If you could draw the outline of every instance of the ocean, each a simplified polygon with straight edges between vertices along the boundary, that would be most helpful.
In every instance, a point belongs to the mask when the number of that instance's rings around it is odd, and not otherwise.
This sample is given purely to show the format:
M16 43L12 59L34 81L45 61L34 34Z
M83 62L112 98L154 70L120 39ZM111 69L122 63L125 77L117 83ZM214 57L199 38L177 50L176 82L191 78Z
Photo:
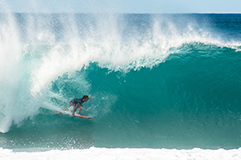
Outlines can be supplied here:
M94 14L0 13L0 20L0 154L0 159L57 159L76 158L93 159L220 159L241 159L241 51L241 14ZM92 120L57 114L57 112L67 108L71 99L81 97L90 94L93 98L83 104L82 115L93 116Z

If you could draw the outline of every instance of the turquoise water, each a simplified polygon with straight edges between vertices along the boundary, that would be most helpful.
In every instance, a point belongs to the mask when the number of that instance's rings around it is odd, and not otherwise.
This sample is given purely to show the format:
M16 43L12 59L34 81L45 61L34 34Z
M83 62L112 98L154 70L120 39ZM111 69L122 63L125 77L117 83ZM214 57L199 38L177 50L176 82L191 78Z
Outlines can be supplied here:
M7 15L1 14L0 45L2 49L0 69L1 76L0 81L1 92L0 113L0 147L23 150L67 149L90 148L91 146L113 148L119 147L130 148L174 148L183 149L200 147L212 149L221 148L240 148L241 122L241 70L240 15L231 14L227 15L197 15L193 14L181 15L92 15L78 14L74 15L58 14L21 14ZM93 99L84 104L82 114L96 117L92 120L83 119L56 114L56 111L67 108L70 100L84 95L85 94L92 95Z

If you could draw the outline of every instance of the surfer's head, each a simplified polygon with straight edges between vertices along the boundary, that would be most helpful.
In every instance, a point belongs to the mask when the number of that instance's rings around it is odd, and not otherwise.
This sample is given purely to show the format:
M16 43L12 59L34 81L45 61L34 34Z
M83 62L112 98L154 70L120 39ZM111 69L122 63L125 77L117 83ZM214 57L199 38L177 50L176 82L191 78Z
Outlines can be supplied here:
M89 98L88 95L84 95L82 98L83 101L86 102L93 97L90 96Z

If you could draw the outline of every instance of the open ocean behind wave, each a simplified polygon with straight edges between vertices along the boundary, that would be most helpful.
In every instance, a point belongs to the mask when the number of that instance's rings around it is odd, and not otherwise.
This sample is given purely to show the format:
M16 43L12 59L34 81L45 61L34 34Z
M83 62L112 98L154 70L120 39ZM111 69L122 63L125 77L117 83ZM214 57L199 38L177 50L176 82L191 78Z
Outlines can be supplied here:
M187 149L200 148L200 153L206 153L204 149L234 149L230 157L241 156L238 152L241 142L241 54L241 14L169 14L165 15L133 14L11 14L0 13L0 142L1 152L5 158L9 156L13 158L16 154L8 150L37 152L48 150L64 150L72 153L74 149L95 153L98 149L92 148L131 148L147 148L158 149L165 148L167 153L176 149ZM85 94L92 95L93 99L84 104L82 114L96 117L92 120L82 119L56 114L56 111L67 108L70 100L84 95ZM213 150L225 154L226 150ZM183 150L187 153L192 150ZM148 158L143 155L142 159Z

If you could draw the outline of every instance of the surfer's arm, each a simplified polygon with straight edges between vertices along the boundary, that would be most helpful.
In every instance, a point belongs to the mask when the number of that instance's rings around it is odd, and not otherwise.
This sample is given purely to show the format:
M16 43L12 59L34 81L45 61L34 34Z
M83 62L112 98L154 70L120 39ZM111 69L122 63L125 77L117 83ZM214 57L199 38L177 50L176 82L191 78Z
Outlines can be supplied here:
M76 105L72 114L73 116L78 107L78 105Z

